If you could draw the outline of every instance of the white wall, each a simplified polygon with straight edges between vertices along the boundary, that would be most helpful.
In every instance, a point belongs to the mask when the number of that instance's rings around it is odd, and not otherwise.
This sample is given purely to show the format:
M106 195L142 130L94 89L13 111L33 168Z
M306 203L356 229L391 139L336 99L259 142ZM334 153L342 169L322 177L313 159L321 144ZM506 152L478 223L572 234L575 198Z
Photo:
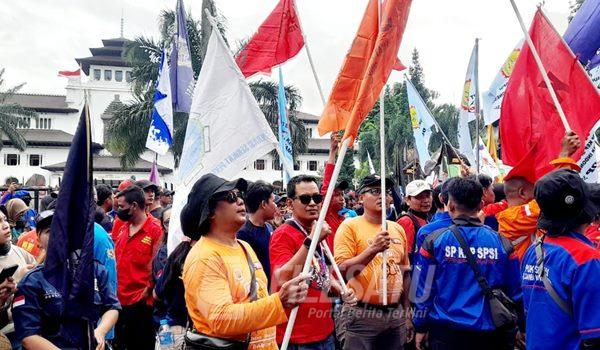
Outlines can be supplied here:
M15 148L6 145L0 152L0 165L1 163L0 179L2 186L6 177L14 176L21 182L27 181L33 174L39 174L46 177L46 184L52 185L49 171L44 170L39 166L29 166L29 162L28 155L34 154L38 154L42 155L42 166L65 162L68 154L68 148L61 148L57 147L53 148L49 147L28 147L24 152L20 152ZM8 166L4 164L4 154L20 154L20 166Z

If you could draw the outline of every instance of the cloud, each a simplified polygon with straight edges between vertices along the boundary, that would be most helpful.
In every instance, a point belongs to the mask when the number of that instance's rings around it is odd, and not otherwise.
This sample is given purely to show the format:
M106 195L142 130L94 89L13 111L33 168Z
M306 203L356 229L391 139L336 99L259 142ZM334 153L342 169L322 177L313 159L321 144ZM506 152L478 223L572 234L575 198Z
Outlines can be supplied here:
M21 0L4 3L0 10L3 26L0 37L1 66L6 68L6 81L9 86L22 82L28 83L23 91L64 94L66 81L56 76L59 70L77 68L74 58L90 56L89 48L101 46L101 39L119 37L121 10L125 15L125 37L132 38L141 35L158 37L158 16L161 10L175 7L175 1L149 0L145 1L125 0L81 1L59 0L52 1ZM480 37L480 87L482 91L488 87L507 55L523 36L509 1L437 0L414 0L399 56L406 65L410 63L413 47L419 50L427 86L441 93L438 101L458 104L470 54L476 37ZM368 0L328 0L324 1L296 1L320 80L327 98L348 49L354 37ZM251 35L276 4L278 0L216 0L218 8L227 19L228 39L233 42ZM304 50L297 57L283 66L286 84L297 85L304 99L301 109L318 115L323 107ZM565 0L547 0L544 9L561 35L566 28L569 5ZM517 0L527 28L536 9L534 0ZM201 1L185 0L186 9L196 18L200 17ZM393 72L389 83L402 80L402 73Z

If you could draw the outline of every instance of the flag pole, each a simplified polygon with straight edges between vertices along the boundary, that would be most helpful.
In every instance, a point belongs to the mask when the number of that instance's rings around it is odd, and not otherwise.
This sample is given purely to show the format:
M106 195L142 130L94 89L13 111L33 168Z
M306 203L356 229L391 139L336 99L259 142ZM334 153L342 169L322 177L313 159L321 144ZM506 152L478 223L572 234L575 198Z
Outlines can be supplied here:
M566 132L571 132L572 130L569 124L565 114L558 100L557 96L549 78L537 51L527 29L524 23L520 13L516 5L514 0L509 0L512 6L520 25L532 54L549 92Z
M291 0L295 11L298 18L298 22L304 42L305 47L309 62L313 75L323 106L325 106L326 102L320 81L317 74L309 46L307 38L303 29L302 22L296 4L295 0Z
M480 117L481 113L480 109L479 92L479 78L478 74L479 56L479 38L475 38L475 65L474 70L475 82L475 90L476 94L475 99L476 121L476 156L477 174L481 173L480 172L480 151L479 147L480 123Z
M308 249L307 257L304 263L302 271L303 274L308 273L312 259L316 250L322 230L326 214L329 208L335 186L333 185L329 185L327 190L315 229L312 241ZM350 138L347 138L343 140L338 156L330 182L330 184L335 184L339 176L344 158L349 146ZM281 350L287 350L299 308L297 305L291 312L288 319L288 323L286 329L282 343Z
M387 199L385 181L386 177L385 170L385 115L384 106L385 84L379 97L379 126L380 148L380 157L381 197L382 199L381 204L382 208L381 219L381 228L384 232L387 228L386 216L387 212L386 203ZM388 272L387 265L387 251L382 251L382 289L383 299L382 301L384 306L388 304L387 276ZM378 0L378 23L379 33L381 32L382 22L382 3Z

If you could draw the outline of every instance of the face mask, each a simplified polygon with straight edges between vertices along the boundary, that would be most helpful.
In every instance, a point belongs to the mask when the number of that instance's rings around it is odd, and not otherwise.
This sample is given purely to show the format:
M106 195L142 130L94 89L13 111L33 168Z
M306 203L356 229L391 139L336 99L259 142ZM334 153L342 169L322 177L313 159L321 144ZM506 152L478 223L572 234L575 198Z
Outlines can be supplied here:
M133 214L128 211L132 208L128 208L126 209L121 209L117 211L117 216L120 220L124 221L128 221L132 218Z

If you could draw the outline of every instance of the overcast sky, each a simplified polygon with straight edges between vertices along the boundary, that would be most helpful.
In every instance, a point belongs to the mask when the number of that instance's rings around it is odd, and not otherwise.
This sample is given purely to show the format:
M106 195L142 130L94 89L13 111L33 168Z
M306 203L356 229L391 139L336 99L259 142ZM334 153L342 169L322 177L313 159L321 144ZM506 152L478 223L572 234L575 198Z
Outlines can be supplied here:
M42 0L5 0L0 8L0 67L6 67L5 79L7 87L26 81L24 92L65 94L66 79L57 77L58 70L75 70L78 66L73 58L90 56L89 48L102 46L101 39L119 37L121 12L125 17L125 37L131 39L140 35L158 37L157 18L161 10L175 7L175 0ZM476 37L480 37L480 88L485 91L509 53L522 36L522 32L508 0L413 0L406 30L399 53L400 59L408 66L413 48L419 49L427 86L439 92L438 102L459 103L469 57ZM354 37L368 0L297 0L300 16L313 56L317 71L327 98L348 49ZM233 42L251 35L279 0L215 0L220 11L227 19L228 39ZM322 106L304 49L294 59L283 66L285 83L298 86L304 99L301 110L320 115ZM569 0L546 0L544 9L561 35L566 30L569 11ZM516 0L528 28L538 2L533 0ZM189 14L199 19L202 0L184 0ZM402 73L393 72L388 83L402 80Z

